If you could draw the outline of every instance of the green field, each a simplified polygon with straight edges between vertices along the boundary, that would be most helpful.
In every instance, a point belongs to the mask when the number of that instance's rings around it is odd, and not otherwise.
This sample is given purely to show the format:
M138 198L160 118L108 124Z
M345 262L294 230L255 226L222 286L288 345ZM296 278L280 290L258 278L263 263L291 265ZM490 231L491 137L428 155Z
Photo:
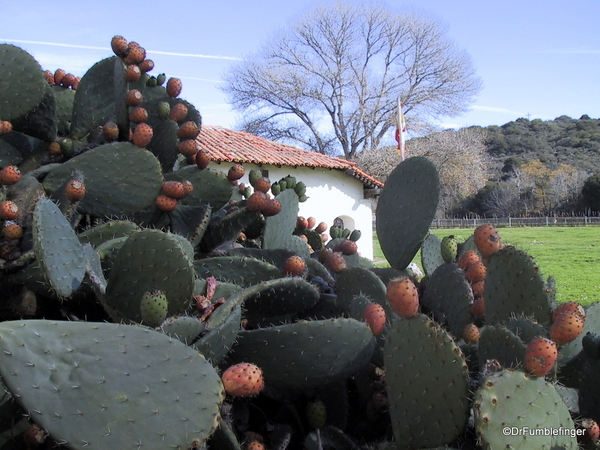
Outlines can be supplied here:
M586 305L600 300L600 227L541 227L533 228L499 228L498 230L505 245L512 245L530 254L536 261L545 277L554 275L557 286L557 298L558 302L576 301ZM473 229L437 229L432 232L441 238L450 235L465 239L472 234ZM374 241L374 256L376 264L380 267L386 267L385 259L377 240ZM420 253L415 257L414 262L420 265Z

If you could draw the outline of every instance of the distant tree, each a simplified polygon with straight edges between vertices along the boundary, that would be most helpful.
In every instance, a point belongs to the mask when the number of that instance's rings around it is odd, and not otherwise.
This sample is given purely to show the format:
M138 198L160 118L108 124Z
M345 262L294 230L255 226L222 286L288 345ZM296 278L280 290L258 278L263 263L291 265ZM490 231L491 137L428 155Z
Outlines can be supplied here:
M468 55L459 49L446 37L444 27L436 21L414 13L401 13L373 4L352 4L339 2L329 6L319 7L266 41L257 53L236 65L225 75L222 87L234 110L242 114L240 129L271 139L287 141L321 153L342 155L351 160L361 151L376 149L395 122L397 99L401 98L405 113L412 122L425 121L442 116L455 116L465 111L480 88L480 84Z
M472 207L474 212L487 217L505 217L518 215L520 206L520 198L519 193L515 186L509 183L501 182L489 183L479 190L472 201Z
M600 173L597 173L587 178L584 183L581 191L582 199L584 206L595 212L600 212Z
M407 156L424 156L431 160L437 167L440 175L441 197L438 211L439 215L448 215L458 208L465 199L474 194L485 184L489 174L489 159L487 155L485 145L486 133L484 129L477 127L471 127L458 130L448 130L431 134L427 137L410 139L407 143ZM361 169L383 181L401 160L394 147L384 147L383 148L361 152L357 158L357 164Z

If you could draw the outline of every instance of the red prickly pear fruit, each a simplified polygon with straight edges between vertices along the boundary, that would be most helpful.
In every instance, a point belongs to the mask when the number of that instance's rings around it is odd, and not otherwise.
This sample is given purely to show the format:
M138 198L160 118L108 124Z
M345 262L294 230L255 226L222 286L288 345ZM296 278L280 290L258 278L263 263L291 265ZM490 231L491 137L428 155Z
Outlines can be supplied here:
M566 310L563 313L558 315L554 320L549 331L549 337L558 345L564 345L576 339L581 333L583 331L585 320L578 312Z
M109 142L113 142L117 140L119 135L119 129L116 123L109 121L104 124L103 129L103 135L105 139Z
M76 78L73 74L69 73L66 73L62 79L60 84L64 87L67 88L71 87L75 84L76 80Z
M468 266L465 272L467 279L472 283L476 283L485 279L487 272L486 266L480 261L470 264L472 265Z
M18 218L20 213L19 208L17 204L9 200L7 200L0 203L0 218L7 220L14 220Z
M134 123L140 123L145 122L147 121L149 116L147 111L145 108L141 107L136 107L131 109L129 113L129 120Z
M130 64L127 68L125 73L125 77L126 81L130 82L134 82L140 79L142 73L140 69L137 65L133 64Z
M247 206L248 210L253 212L262 211L266 206L268 199L263 192L253 192L247 200Z
M313 216L307 218L307 228L313 229L316 225L316 220Z
M297 277L302 276L305 271L307 267L306 261L301 256L297 255L291 255L284 263L283 268L283 272L286 276Z
M399 277L391 280L388 284L386 294L387 299L393 311L401 317L406 318L411 318L417 314L419 307L419 295L416 287L410 278L406 277Z
M178 145L178 152L184 156L189 157L193 156L198 154L199 148L199 144L193 139L188 139L181 141Z
M489 257L502 248L502 242L499 233L492 224L485 224L478 227L474 232L474 241L477 248L483 257Z
M530 341L526 348L525 361L525 369L532 375L538 377L543 377L551 371L558 357L557 346L552 340L539 336Z
M181 122L187 117L188 113L188 109L186 105L182 103L177 103L176 105L172 106L170 113L170 118L176 122L179 123Z
M86 190L85 186L82 180L78 179L71 179L67 184L65 188L65 192L68 200L73 203L76 203L84 197Z
M318 430L322 429L326 424L327 415L326 408L325 404L320 400L316 400L307 402L306 411L306 418L308 423L311 428Z
M479 261L480 263L481 259L477 253L473 250L469 250L462 254L457 261L458 266L464 271L472 264Z
M282 210L282 206L279 200L272 198L271 199L267 199L266 204L262 209L261 212L263 216L268 217L276 215Z
M600 437L600 427L597 422L592 419L588 418L581 419L580 429L584 431L576 437L580 443L585 445L588 444L593 444L597 442Z
M140 304L140 310L143 324L153 328L160 326L166 318L168 310L168 302L165 293L157 289L151 289L151 290L143 294Z
M240 363L231 366L222 373L222 380L226 393L233 397L251 397L260 393L264 387L264 380L262 370L256 365L249 363Z
M146 50L137 43L135 42L130 42L128 46L128 51L126 55L123 59L125 63L130 64L139 64L145 59L146 55Z
M177 134L181 139L195 139L198 135L200 131L198 125L193 121L188 121L179 126Z
M308 220L302 216L298 216L297 218L297 222L296 227L300 230L304 230L308 228Z
M374 336L379 336L383 331L385 327L386 321L386 316L384 308L380 304L376 303L371 303L367 305L363 312L363 318L370 328Z
M174 98L179 96L182 90L182 83L180 79L176 78L170 78L167 82L166 89L167 93L169 96Z
M123 37L118 35L111 38L111 47L116 56L123 57L127 55L128 49L128 41Z
M136 127L133 133L132 140L134 145L144 148L149 144L152 139L153 135L153 130L151 126L145 123L139 123Z
M315 231L320 234L325 232L328 228L328 226L325 222L321 222L316 226Z
M358 248L356 242L352 241L348 239L345 239L335 246L333 250L338 251L344 254L345 255L353 255L357 253Z
M162 190L165 195L174 199L178 200L183 198L186 196L184 187L182 182L177 181L165 181L162 185Z
M243 165L239 164L233 164L228 171L227 177L229 181L234 181L238 180L244 176L245 172Z
M58 156L62 155L62 150L59 143L57 142L50 142L48 146L48 153L52 156ZM118 134L118 128L117 130L117 136Z
M342 252L338 252L332 251L334 252L326 253L325 266L333 272L337 273L341 272L347 268L347 263L343 256Z
M171 212L175 210L178 204L177 200L173 198L163 194L159 195L155 201L156 206L163 212Z
M475 344L479 342L480 336L480 331L478 327L471 323L465 326L463 330L463 334L462 336L464 340L467 344Z
M75 77L75 79L71 86L72 91L73 90L77 90L80 82L81 82L81 77Z
M141 72L146 73L154 69L155 64L154 64L153 60L149 59L145 59L139 63L138 66L141 71Z
M197 167L202 170L203 169L207 168L211 160L210 155L206 150L201 149L199 150L198 150L195 156L195 159Z
M586 310L582 305L577 302L570 301L560 305L553 311L553 315L552 320L555 321L559 316L565 312L569 311L578 314L584 320L586 316Z
M476 319L484 320L485 318L485 304L484 300L481 296L480 298L475 299L473 303L471 305L470 311L473 317Z
M478 298L483 297L484 290L485 284L485 280L482 280L475 283L472 283L471 286L474 298Z
M131 89L127 94L125 100L127 106L131 107L135 107L140 105L143 101L143 95L140 90L135 89Z
M51 71L47 70L44 71L44 76L49 85L53 85L55 84L54 75Z
M66 74L65 70L61 69L57 69L54 74L54 81L56 85L60 85L62 82L62 80Z
M14 221L10 220L5 220L3 226L3 234L4 238L9 239L20 239L23 235L23 229L21 225Z
M253 186L255 190L255 191L259 191L265 193L267 193L271 187L271 183L268 177L262 177L260 178L254 182Z
M265 448L264 444L256 440L249 440L243 444L243 450L265 450Z
M12 124L10 121L0 120L0 136L7 134L12 131L13 127L12 128Z
M23 436L23 440L27 449L32 449L32 450L41 448L46 441L48 437L48 433L35 424L32 424L24 431Z
M0 172L0 184L7 185L11 185L17 183L21 177L21 173L19 169L16 165L8 165L3 168Z
M185 197L186 197L192 194L194 189L193 183L188 180L182 180L181 182L183 186L184 190Z

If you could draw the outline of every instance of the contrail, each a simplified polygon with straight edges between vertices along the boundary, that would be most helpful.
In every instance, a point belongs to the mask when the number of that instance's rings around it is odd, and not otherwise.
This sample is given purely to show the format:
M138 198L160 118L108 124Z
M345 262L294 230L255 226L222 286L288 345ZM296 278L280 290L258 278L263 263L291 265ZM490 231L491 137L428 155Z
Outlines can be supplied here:
M50 42L24 40L6 39L0 39L0 41L30 44L54 46L72 48L77 48L112 51L111 49L106 47L100 47L71 44L66 44ZM152 53L164 55L177 56L201 58L232 60L242 60L242 58L237 57L213 55L195 54L182 53L170 52L147 50L147 53Z

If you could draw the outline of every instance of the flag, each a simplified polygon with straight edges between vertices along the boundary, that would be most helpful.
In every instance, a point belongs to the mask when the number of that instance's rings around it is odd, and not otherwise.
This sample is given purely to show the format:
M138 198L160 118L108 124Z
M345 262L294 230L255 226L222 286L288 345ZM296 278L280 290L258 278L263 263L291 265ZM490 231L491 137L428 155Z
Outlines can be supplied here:
M402 106L400 98L398 98L398 107L396 123L396 133L395 138L398 143L398 155L401 156L401 160L404 161L406 156L405 147L405 134L407 129L405 120L404 116L402 112Z

